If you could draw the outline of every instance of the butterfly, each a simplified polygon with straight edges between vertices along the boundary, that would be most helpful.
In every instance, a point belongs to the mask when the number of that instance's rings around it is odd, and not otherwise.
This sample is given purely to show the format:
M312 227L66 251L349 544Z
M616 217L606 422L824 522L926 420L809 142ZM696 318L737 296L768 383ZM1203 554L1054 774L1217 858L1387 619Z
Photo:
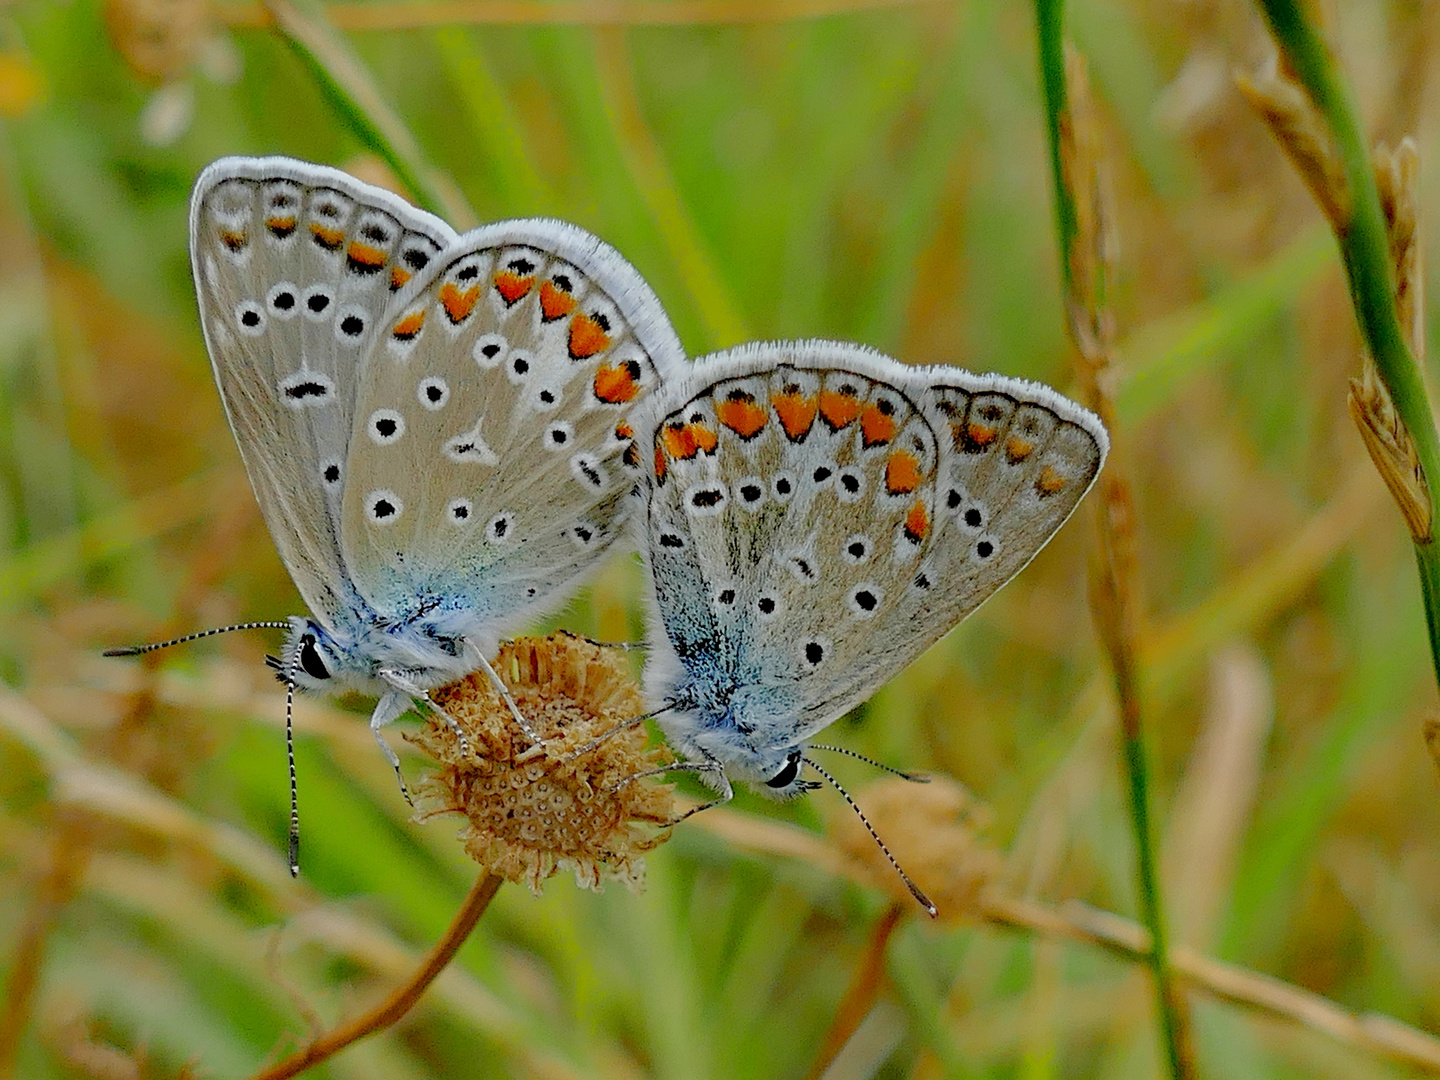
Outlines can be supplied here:
M866 698L973 611L1028 563L1069 517L1103 466L1109 443L1100 419L1042 384L944 366L912 367L860 346L822 340L750 345L702 358L648 403L638 428L648 461L639 483L645 511L636 518L654 605L645 686L658 724L677 753L726 800L735 778L783 799L816 786L800 777L804 764L829 778L805 753L806 741Z
M641 277L613 248L576 226L550 219L505 220L458 236L446 223L340 171L291 159L232 157L216 161L200 174L190 204L190 245L201 323L224 407L264 518L309 614L278 624L289 632L276 667L287 684L314 690L354 689L379 697L369 724L397 775L400 763L379 730L437 687L484 667L502 635L555 606L621 534L639 459L629 418L632 409L682 368L685 354L657 299Z

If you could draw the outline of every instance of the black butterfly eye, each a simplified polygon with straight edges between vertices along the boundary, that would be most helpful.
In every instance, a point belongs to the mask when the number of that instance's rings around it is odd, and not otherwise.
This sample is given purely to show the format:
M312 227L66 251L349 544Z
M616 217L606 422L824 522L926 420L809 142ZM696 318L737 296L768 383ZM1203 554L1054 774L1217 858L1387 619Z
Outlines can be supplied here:
M318 680L327 680L332 676L326 667L316 646L316 638L311 634L305 634L301 639L299 658L301 668L309 675Z
M766 781L766 785L775 789L783 789L792 785L798 776L801 764L801 752L797 749L791 751L785 764L777 774Z

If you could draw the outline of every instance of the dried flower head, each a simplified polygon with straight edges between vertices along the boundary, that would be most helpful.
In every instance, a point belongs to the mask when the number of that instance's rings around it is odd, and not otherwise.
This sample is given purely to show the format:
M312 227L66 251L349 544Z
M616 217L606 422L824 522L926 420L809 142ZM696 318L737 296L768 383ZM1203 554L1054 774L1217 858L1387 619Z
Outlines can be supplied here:
M940 920L954 921L975 910L978 893L1002 869L1001 855L982 838L989 821L989 810L955 780L936 775L925 785L896 777L880 780L856 794L856 801L905 871L935 904ZM868 879L906 904L913 904L908 890L857 816L841 804L830 811L830 832L840 850Z
M188 71L198 58L212 29L211 25L212 13L205 0L107 0L104 11L112 42L135 72L145 78L159 82L169 81Z
M421 818L454 811L468 819L459 834L468 854L489 871L511 882L526 882L534 892L562 866L572 866L581 887L598 888L603 877L617 877L635 886L643 875L642 855L669 837L665 825L679 816L669 787L646 779L630 781L635 775L669 761L662 751L649 749L643 724L616 731L616 727L645 713L644 703L622 652L562 632L543 639L525 638L504 645L493 663L521 711L545 743L531 746L486 674L481 671L433 693L434 700L459 725L469 745L467 754L453 729L437 718L409 738L441 765L417 786ZM607 733L610 737L570 760L572 753Z

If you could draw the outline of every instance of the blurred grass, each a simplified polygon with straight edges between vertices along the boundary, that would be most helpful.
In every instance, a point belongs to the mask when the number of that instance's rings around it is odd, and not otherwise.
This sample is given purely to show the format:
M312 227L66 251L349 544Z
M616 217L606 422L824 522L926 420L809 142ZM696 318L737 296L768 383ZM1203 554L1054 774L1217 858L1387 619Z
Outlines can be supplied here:
M65 781L7 725L0 744L0 969L13 986L15 944L64 835L92 850L57 915L14 1073L26 1078L93 1076L102 1043L170 1078L189 1060L216 1076L242 1076L308 1023L290 988L329 1022L376 996L441 929L474 876L444 820L412 826L355 704L301 710L302 881L284 874L285 777L278 692L260 663L259 634L166 657L156 685L139 666L97 658L101 646L296 609L297 600L252 505L203 355L185 256L185 202L195 173L219 154L284 152L345 167L375 169L301 60L270 30L209 22L206 7L175 4L162 71L123 32L136 3L15 1L0 12L0 672L48 740L113 780ZM1256 658L1268 735L1256 743L1254 812L1242 811L1226 863L1178 860L1170 890L1217 890L1220 911L1185 944L1421 1027L1440 1028L1440 804L1419 728L1435 706L1409 544L1345 414L1344 389L1358 349L1342 281L1306 192L1228 83L1228 66L1261 55L1264 28L1244 5L1179 8L1135 1L1069 6L1104 109L1119 219L1120 418L1132 455L1144 557L1146 706L1155 736L1159 833L1179 837L1172 801L1182 782L1217 788L1197 741L1219 726L1213 679L1237 644ZM755 337L824 335L862 340L913 362L949 362L1068 384L1029 7L992 1L901 4L786 22L620 27L419 25L350 34L349 44L437 173L451 178L480 218L559 214L614 242L654 285L692 353ZM506 887L457 964L405 1025L318 1068L315 1076L799 1076L809 1068L885 900L809 863L738 850L699 819L651 857L647 892L582 893L559 877L538 900ZM835 741L895 764L953 774L992 804L1009 887L1129 913L1133 891L1112 716L1084 595L1089 531L1077 521L995 600L835 730ZM1156 1076L1150 1002L1134 966L1088 947L908 921L895 935L871 1062L846 1076ZM1430 97L1394 74L1431 70L1435 36L1400 2L1345 8L1332 31L1372 129L1410 115L1425 160L1436 143ZM1206 1002L1195 1018L1203 1076L1411 1076L1410 1071L1315 1033ZM618 561L556 623L605 636L638 632L637 575ZM829 795L789 807L742 798L739 811L821 828ZM865 769L842 771L864 804Z

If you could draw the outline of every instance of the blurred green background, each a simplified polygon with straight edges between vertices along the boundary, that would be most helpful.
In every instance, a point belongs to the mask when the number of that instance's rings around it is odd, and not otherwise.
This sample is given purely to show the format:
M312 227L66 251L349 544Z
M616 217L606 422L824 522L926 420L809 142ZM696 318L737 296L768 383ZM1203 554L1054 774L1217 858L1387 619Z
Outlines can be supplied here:
M273 638L239 634L142 663L99 658L101 647L300 610L252 500L203 355L186 255L186 198L197 171L221 154L288 153L387 182L387 171L258 6L181 0L14 0L0 5L0 882L0 1056L19 1078L235 1076L379 996L443 928L475 875L444 819L414 825L364 724L368 703L312 704L298 714L304 869L298 884L286 875L283 697L260 661ZM1436 702L1410 545L1344 409L1358 341L1331 243L1306 192L1230 80L1269 48L1254 10L1235 0L1074 0L1068 30L1091 66L1118 215L1119 467L1135 482L1146 619L1142 641L1164 879L1177 942L1419 1027L1440 1028L1440 790L1420 733ZM649 279L693 355L754 338L818 336L864 341L909 362L946 362L1070 387L1029 4L843 0L788 8L722 0L433 3L334 3L330 16L434 168L481 220L550 213L611 241ZM346 1051L314 1076L804 1077L889 900L810 861L736 846L715 822L765 818L819 834L840 801L824 791L783 808L750 797L688 823L650 858L646 891L581 892L562 874L538 898L506 885L453 969L399 1028ZM1136 904L1111 694L1086 602L1093 523L1084 509L1021 577L832 733L847 748L958 778L993 809L987 837L1005 856L999 888L1054 904L1074 898L1130 917ZM1136 966L1091 948L972 921L931 926L907 909L885 955L885 984L834 1077L1151 1077L1160 1073L1148 980ZM1413 134L1431 159L1440 6L1397 0L1332 7L1329 28L1375 139ZM1196 995L1197 1057L1207 1078L1415 1076L1352 1044ZM613 640L640 637L639 575L622 553L553 624ZM1421 179L1423 247L1434 250L1424 207L1440 205L1433 169ZM870 770L838 764L862 804Z

